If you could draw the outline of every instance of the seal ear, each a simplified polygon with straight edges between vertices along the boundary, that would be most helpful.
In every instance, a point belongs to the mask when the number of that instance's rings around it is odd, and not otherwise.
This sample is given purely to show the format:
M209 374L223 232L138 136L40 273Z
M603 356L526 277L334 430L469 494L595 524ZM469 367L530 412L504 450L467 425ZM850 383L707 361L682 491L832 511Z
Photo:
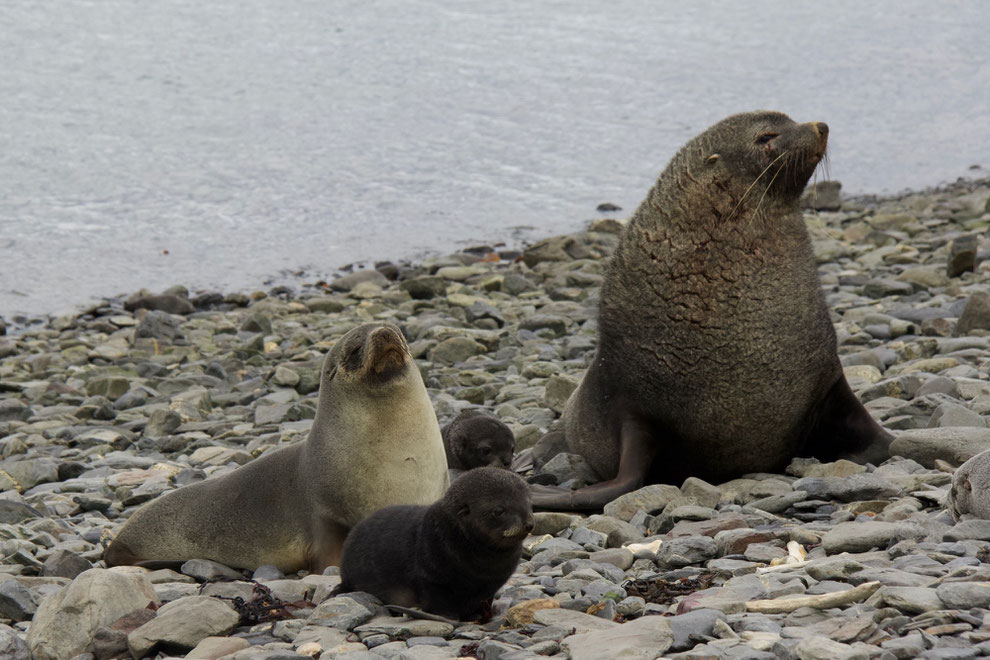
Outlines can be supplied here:
M332 369L327 372L326 377L328 382L333 380L336 374L338 369L337 365L334 365Z
M705 164L710 166L715 164L718 160L720 156L718 153L710 155L705 161Z

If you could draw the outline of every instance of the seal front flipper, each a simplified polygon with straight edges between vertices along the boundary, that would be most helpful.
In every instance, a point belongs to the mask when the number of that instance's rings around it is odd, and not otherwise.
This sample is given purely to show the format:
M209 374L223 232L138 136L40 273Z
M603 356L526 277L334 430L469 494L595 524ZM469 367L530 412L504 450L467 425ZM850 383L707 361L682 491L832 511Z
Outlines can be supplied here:
M889 446L893 436L877 423L853 393L844 376L840 376L824 397L819 407L817 423L813 427L808 439L807 453L823 461L832 461L842 458L861 464L870 463L878 465L889 457Z
M534 508L557 510L600 510L609 502L622 495L642 487L649 472L658 450L658 443L653 428L645 422L637 419L628 419L623 422L619 436L619 465L617 474L614 478L578 490L570 491L561 488L535 485L530 487L531 500Z

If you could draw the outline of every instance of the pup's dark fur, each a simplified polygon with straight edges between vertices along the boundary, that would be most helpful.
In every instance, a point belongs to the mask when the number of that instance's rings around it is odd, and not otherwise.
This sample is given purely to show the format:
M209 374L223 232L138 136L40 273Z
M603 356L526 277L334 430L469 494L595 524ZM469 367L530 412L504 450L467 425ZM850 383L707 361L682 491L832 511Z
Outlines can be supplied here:
M449 469L469 470L477 467L488 466L508 468L512 463L515 440L511 430L502 422L494 416L480 409L468 409L461 412L441 430Z
M430 506L391 506L374 513L354 527L344 544L340 586L334 592L364 591L373 594L387 604L421 608L428 612L461 620L473 620L481 616L485 604L516 570L521 554L521 542L532 529L533 519L527 486L520 477L504 469L482 467L465 473L440 500Z

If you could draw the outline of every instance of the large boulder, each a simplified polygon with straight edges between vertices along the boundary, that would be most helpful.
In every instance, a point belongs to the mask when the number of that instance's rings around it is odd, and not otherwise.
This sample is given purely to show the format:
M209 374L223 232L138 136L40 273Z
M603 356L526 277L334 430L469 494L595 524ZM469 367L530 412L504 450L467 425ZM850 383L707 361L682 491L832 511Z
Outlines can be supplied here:
M116 567L109 569L91 569L84 572L63 589L47 597L40 605L27 632L26 640L34 660L66 660L86 651L96 630L102 626L108 626L124 615L154 603L157 607L159 600L143 569L131 567Z

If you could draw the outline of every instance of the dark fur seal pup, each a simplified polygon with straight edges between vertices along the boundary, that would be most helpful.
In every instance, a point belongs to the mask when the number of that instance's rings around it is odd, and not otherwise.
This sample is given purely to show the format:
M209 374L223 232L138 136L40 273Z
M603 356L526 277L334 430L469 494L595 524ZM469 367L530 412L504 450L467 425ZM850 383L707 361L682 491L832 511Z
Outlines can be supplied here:
M990 519L990 449L974 456L961 465L954 473L947 501L947 507L955 520L959 520L966 516L982 519Z
M287 572L305 568L316 573L338 562L347 531L374 511L392 504L429 504L442 495L449 482L439 426L419 371L397 326L368 323L350 331L335 344L325 360L321 378L317 413L307 441L268 453L223 476L180 488L151 502L131 515L103 557L109 566L127 564L164 564L196 558L211 559L233 567L252 569L270 563Z
M441 430L449 469L468 470L478 467L487 466L508 468L512 463L515 440L511 430L495 416L480 409L468 409L462 411Z
M821 122L798 124L779 112L760 111L727 117L690 141L676 154L625 229L603 279L599 315L600 337L595 359L564 411L563 426L569 451L582 455L605 481L575 492L534 486L534 505L547 508L594 509L645 483L678 483L691 474L717 483L747 472L780 471L795 455L876 463L886 458L891 437L870 416L850 390L837 357L835 333L822 294L811 244L797 201L825 152L829 127Z
M391 506L375 513L357 525L346 540L341 567L341 583L335 592L363 591L373 594L387 604L420 608L431 613L462 620L473 620L481 615L485 604L516 570L521 554L521 542L532 529L534 522L526 483L517 475L507 470L490 467L482 467L467 472L451 486L443 498L430 506Z

